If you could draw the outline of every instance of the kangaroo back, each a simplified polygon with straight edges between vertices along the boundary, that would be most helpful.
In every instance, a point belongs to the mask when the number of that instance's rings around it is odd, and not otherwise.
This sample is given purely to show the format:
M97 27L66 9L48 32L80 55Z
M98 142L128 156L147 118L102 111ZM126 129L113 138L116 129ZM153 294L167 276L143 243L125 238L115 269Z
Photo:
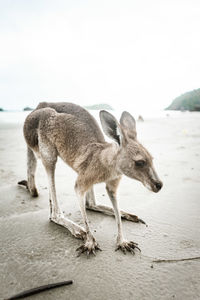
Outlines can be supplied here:
M49 107L54 109L59 113L65 113L70 114L76 116L81 123L87 128L88 134L89 135L95 137L97 143L98 142L105 142L105 140L101 130L98 125L98 124L95 119L87 110L80 106L72 103L66 102L40 102L36 108L36 110L43 108Z
M58 113L64 113L72 115L76 117L80 122L87 132L88 136L92 137L93 141L100 143L105 142L105 140L100 128L99 128L98 124L93 116L85 109L78 105L72 103L62 102L55 103L53 102L41 102L31 114L29 114L24 124L24 135L27 143L29 147L38 151L38 133L39 121L44 118L44 112L43 108L52 108ZM47 110L45 114L47 118L48 116ZM51 111L48 112L51 113Z

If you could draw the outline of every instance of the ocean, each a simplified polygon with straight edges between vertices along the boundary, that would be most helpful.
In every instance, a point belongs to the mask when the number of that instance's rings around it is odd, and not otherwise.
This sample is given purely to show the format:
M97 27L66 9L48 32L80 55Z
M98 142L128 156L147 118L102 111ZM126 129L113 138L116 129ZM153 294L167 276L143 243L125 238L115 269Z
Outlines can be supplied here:
M139 115L141 115L142 116L144 120L150 119L171 117L179 116L187 114L194 114L196 113L190 112L170 111L160 110L154 111L156 110L152 111L147 110L149 111L143 111L142 113L134 111L134 112L129 111L134 117L137 121ZM21 124L23 123L26 117L30 112L31 111L3 111L5 112L0 112L0 123ZM114 110L109 112L112 114L118 119L120 118L122 111L120 111ZM93 110L88 111L94 116L97 121L99 121L99 111Z

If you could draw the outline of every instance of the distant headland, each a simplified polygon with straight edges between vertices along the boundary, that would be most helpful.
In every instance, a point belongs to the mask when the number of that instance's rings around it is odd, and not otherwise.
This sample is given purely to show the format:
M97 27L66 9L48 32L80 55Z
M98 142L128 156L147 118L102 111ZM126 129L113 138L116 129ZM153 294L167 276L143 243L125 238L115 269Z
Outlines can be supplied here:
M174 99L171 104L171 105L166 108L166 110L176 110L187 111L185 110L192 111L200 111L200 88L195 90L187 92Z

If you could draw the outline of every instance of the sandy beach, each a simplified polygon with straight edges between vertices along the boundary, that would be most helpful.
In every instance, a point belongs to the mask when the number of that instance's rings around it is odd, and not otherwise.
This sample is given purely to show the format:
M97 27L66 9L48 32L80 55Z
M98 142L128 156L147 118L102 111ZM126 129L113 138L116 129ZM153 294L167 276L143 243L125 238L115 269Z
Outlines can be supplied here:
M39 160L37 169L36 180L39 193L39 198L32 198L24 188L17 185L18 181L26 179L26 147L23 135L23 123L7 122L0 116L0 241L1 245L0 256L0 299L6 298L21 291L49 283L73 279L73 285L49 291L30 297L29 299L69 300L78 300L137 299L146 300L189 299L196 300L200 298L200 165L200 113L192 113L184 112L159 118L149 119L137 124L138 138L153 155L156 169L164 184L163 188L157 195L144 188L142 184L125 177L121 181L118 194L120 208L135 214L145 221L149 226L123 221L123 228L126 238L138 242L142 253L136 252L134 256L129 253L115 252L116 232L116 226L114 218L93 212L88 212L91 228L103 252L98 252L96 257L91 256L88 260L85 254L77 258L76 248L81 245L81 241L75 238L65 229L49 221L49 210L47 181L44 169ZM56 170L56 179L57 195L63 210L68 217L81 225L81 216L73 188L76 174L59 159ZM100 184L95 187L96 200L100 203L110 205L104 184Z

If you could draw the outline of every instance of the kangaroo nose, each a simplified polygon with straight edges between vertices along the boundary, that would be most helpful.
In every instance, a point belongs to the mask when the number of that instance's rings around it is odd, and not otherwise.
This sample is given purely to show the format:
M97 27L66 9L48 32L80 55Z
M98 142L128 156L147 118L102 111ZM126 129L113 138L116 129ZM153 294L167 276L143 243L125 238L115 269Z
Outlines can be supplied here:
M163 186L162 182L156 182L156 184L155 185L158 191L161 190L162 186Z

